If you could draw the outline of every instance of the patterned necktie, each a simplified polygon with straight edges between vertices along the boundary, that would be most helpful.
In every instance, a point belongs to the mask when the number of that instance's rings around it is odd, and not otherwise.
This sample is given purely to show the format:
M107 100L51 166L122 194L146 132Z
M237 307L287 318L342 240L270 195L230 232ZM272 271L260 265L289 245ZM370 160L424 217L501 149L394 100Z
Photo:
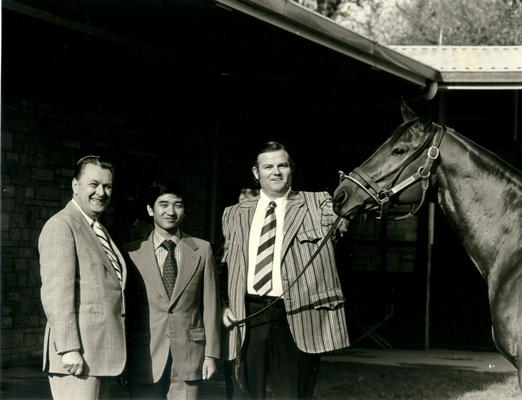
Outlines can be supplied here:
M274 251L276 228L276 220L275 211L276 203L271 201L267 209L264 220L263 226L260 237L258 251L257 253L253 287L261 296L266 295L272 288L272 267L274 255Z
M171 296L175 283L178 273L178 269L177 262L175 256L175 250L176 244L171 240L164 240L161 245L164 248L168 251L166 258L163 265L163 272L162 276L165 287L168 295Z
M102 226L98 221L94 221L93 225L93 229L101 244L105 252L110 260L113 267L119 280L120 284L122 283L122 269L118 258L113 250L109 240Z

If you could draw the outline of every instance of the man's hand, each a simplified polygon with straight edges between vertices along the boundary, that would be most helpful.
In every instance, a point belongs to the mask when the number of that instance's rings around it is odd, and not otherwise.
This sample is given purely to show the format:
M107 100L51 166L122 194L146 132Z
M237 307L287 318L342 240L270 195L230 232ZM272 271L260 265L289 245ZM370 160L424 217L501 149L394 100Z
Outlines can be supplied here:
M216 363L214 358L209 357L205 357L205 358L202 369L202 376L203 380L207 380L211 378L216 371Z
M340 237L344 237L344 236L348 230L349 222L349 220L342 218L340 221L338 228L338 230Z
M72 375L78 376L82 374L83 370L84 360L81 354L77 351L71 351L62 355L62 361L64 369Z
M237 321L237 319L234 315L230 309L231 308L227 308L224 310L223 317L223 322L226 328L230 328L235 321Z

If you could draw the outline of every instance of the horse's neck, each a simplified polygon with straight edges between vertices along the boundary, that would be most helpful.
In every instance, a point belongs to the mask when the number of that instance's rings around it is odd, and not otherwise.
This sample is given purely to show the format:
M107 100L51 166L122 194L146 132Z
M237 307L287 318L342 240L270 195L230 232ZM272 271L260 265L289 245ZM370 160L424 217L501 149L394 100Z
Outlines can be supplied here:
M437 171L439 203L454 229L460 237L467 252L484 277L489 281L497 280L503 269L511 262L514 251L518 250L522 239L522 177L519 172L488 151L453 131L449 131L445 135L440 147L441 155L441 164Z

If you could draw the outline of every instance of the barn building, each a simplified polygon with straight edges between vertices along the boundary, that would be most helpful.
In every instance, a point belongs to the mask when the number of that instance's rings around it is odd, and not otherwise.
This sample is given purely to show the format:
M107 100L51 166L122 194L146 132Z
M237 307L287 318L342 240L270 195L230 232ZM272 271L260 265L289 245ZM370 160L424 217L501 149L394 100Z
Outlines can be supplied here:
M364 38L293 2L277 0L82 1L60 2L49 0L3 0L2 5L2 105L1 162L2 177L1 272L1 360L4 366L41 358L45 316L41 306L37 239L44 222L71 198L72 165L85 154L101 154L112 158L116 169L114 196L104 221L119 244L141 235L138 228L144 220L138 194L159 174L180 181L188 192L186 230L219 246L222 208L235 202L241 189L253 185L250 169L258 146L268 140L277 140L289 147L297 166L293 187L302 190L326 190L332 193L337 184L337 170L349 171L361 163L401 122L399 106L402 97L414 107L429 107L435 117L520 167L521 140L519 92L522 86L522 48L390 48ZM417 218L398 223L369 222L337 245L340 272L348 302L350 329L359 345L416 348L426 346L492 348L485 285L437 211L433 220L424 209ZM430 227L436 231L431 260L431 292L428 336L426 322L427 240ZM368 331L385 318L387 322L374 331Z

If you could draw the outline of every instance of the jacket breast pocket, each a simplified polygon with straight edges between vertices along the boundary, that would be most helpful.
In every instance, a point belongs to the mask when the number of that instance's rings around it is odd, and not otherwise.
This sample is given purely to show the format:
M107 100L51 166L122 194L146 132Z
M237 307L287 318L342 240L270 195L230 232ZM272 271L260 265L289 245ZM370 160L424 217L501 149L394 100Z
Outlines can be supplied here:
M297 232L296 237L300 244L301 243L315 243L319 242L322 238L323 236L321 232L316 230L309 230L305 231Z
M345 300L344 296L341 289L336 288L317 293L311 295L312 304L316 310L334 310L338 308L344 304Z

